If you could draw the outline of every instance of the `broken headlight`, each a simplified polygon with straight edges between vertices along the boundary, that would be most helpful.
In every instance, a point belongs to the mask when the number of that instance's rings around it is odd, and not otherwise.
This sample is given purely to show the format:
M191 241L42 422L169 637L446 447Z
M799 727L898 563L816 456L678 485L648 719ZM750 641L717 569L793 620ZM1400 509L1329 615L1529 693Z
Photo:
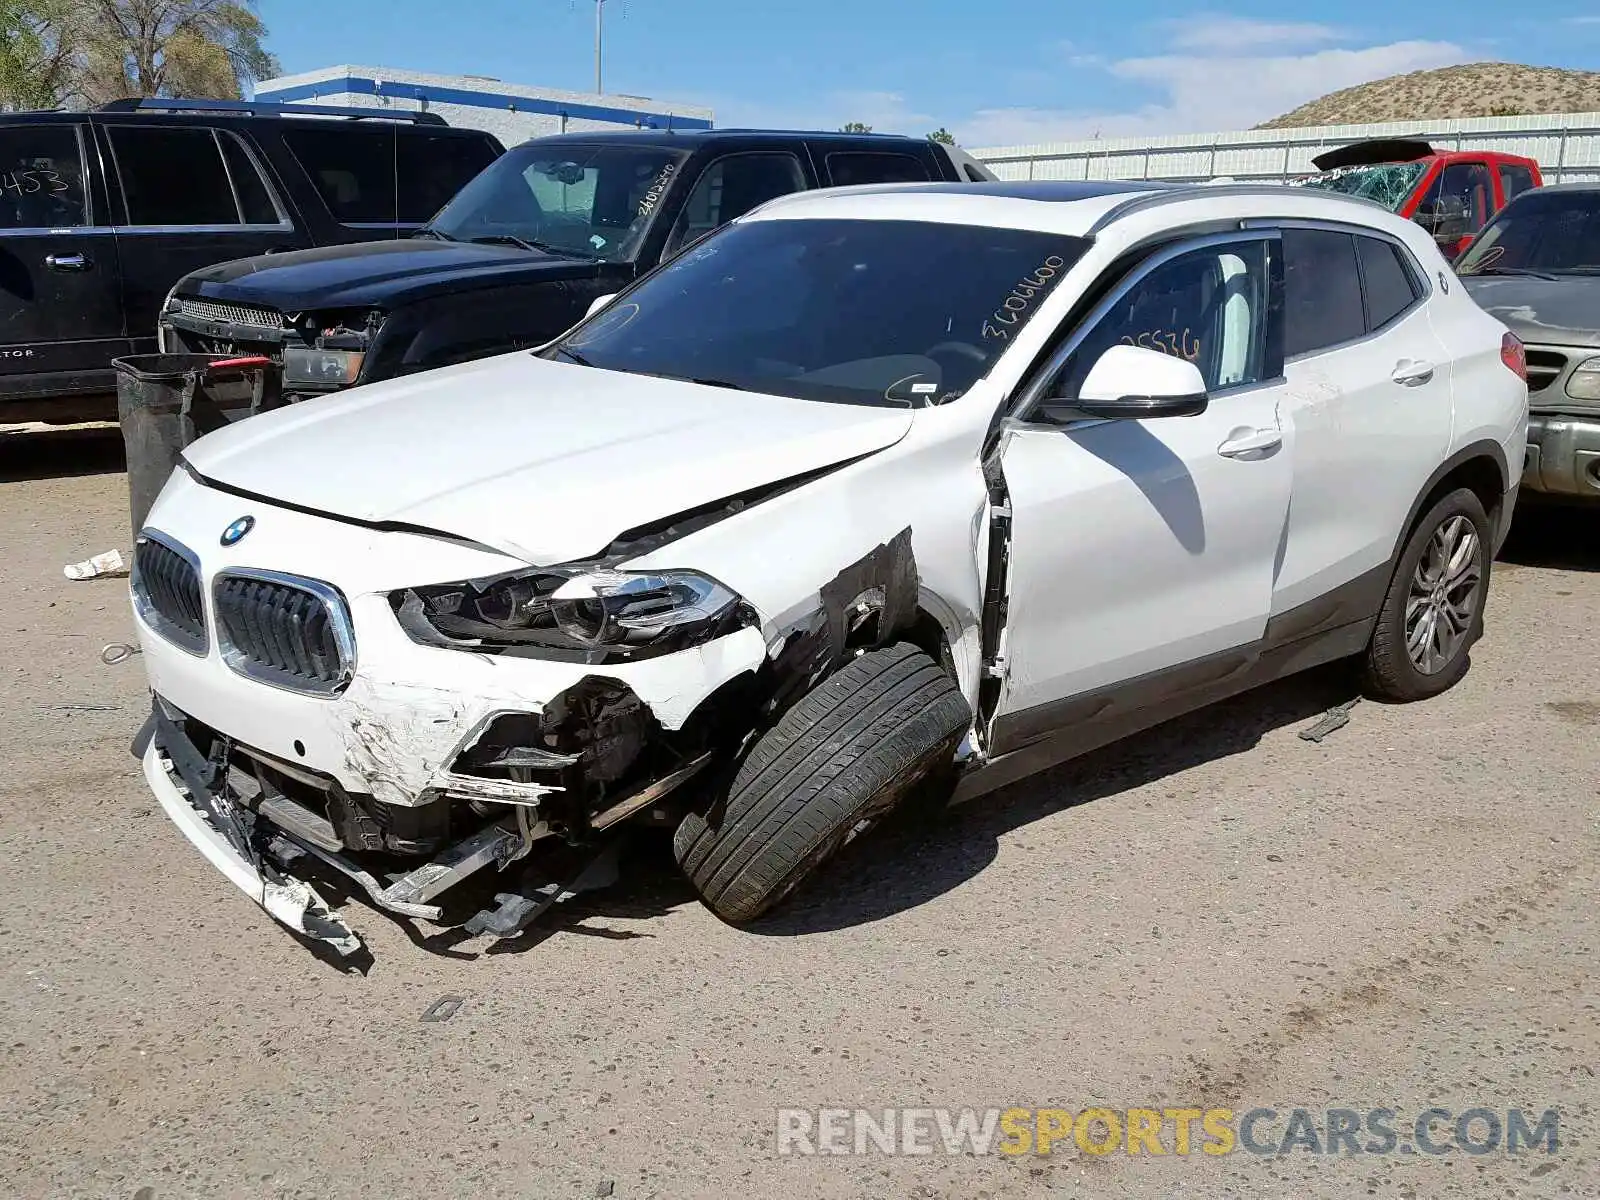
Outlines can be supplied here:
M525 648L526 652L576 652L586 657L640 657L697 645L755 622L755 615L742 598L716 580L693 571L631 571L597 568L530 572L452 584L408 589L392 597L401 623L416 640L482 650Z

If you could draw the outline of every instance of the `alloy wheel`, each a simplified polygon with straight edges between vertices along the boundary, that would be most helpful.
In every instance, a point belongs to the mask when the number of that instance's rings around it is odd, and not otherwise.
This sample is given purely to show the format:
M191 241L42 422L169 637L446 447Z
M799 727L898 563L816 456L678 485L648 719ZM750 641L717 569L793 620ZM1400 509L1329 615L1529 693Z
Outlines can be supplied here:
M1456 514L1443 522L1433 533L1413 575L1406 605L1405 628L1407 653L1413 665L1424 675L1433 675L1449 666L1462 650L1472 630L1483 595L1482 544L1472 520Z

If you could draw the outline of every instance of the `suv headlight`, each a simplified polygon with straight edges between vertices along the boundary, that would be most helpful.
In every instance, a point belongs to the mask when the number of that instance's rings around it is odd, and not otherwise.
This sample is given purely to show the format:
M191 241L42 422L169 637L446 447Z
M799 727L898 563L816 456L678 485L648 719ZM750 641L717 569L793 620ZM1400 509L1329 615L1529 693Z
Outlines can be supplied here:
M1579 364L1568 378L1565 390L1570 398L1585 400L1600 400L1600 356L1588 358Z
M739 595L711 577L692 571L629 571L582 567L538 570L458 583L406 589L390 596L399 620L413 640L471 650L521 650L534 656L542 652L626 660L698 645L756 622L756 615Z

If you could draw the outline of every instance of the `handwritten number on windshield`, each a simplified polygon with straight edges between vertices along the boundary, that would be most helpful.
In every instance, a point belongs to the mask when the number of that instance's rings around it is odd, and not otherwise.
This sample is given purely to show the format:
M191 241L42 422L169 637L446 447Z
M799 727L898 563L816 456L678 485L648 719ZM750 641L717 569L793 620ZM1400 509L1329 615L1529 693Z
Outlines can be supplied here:
M668 185L676 174L677 164L669 161L661 170L639 203L637 215L641 217L649 215L659 202Z
M1065 260L1053 254L1033 273L1023 278L982 325L982 337L987 340L1009 341L1009 327L1017 326L1022 317L1029 311L1038 297L1047 292L1066 265Z

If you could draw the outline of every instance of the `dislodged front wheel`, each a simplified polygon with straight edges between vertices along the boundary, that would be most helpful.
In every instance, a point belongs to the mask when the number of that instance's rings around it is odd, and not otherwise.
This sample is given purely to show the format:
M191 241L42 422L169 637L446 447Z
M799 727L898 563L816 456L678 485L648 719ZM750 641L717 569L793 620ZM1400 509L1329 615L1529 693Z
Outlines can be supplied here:
M728 921L751 921L782 900L836 851L880 820L930 774L949 763L972 715L953 678L916 646L901 644L858 656L796 704L754 744L738 768L725 800L708 814L690 813L679 826L673 842L677 860L708 906Z
M1481 635L1490 571L1488 548L1491 540L1488 519L1478 497L1469 489L1459 489L1440 499L1416 525L1400 558L1376 624L1366 657L1365 672L1369 691L1383 700L1409 701L1435 696L1456 684L1468 668L1470 647Z

